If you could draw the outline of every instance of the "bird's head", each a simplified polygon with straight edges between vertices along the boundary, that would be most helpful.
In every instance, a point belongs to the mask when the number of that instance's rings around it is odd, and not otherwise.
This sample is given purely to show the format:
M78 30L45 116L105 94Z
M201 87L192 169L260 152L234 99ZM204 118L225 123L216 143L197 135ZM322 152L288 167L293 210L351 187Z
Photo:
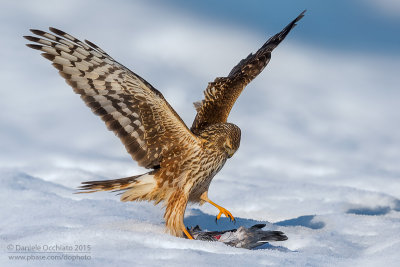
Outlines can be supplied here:
M221 152L226 153L227 158L231 158L238 149L240 144L241 132L239 127L233 124L229 123L217 123L219 124L214 124L208 127L201 132L200 135L203 139L207 141L207 146L213 149L218 148Z
M224 124L226 125L228 130L223 143L223 147L225 151L227 154L228 158L231 158L238 149L240 145L241 133L241 131L239 127L233 124L228 123Z

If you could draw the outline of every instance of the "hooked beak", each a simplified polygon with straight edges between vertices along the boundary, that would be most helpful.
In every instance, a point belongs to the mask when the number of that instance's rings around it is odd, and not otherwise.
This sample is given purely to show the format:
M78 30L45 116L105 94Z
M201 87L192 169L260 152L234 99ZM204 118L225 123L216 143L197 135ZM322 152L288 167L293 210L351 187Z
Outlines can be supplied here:
M235 151L230 149L227 151L228 157L229 158L230 158L234 155Z

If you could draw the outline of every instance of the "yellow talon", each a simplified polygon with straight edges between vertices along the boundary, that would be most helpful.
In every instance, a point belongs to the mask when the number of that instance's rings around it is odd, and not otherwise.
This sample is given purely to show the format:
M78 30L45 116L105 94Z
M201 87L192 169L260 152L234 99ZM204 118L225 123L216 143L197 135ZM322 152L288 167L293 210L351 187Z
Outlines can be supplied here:
M191 235L187 230L186 227L183 227L182 229L188 239L194 239Z
M235 222L237 222L236 221L232 214L226 209L218 205L212 201L208 198L207 192L204 192L201 196L200 198L205 201L213 205L217 208L218 208L219 212L219 213L216 218L216 222L221 218L222 214L223 214L232 221Z
M220 211L219 214L218 214L216 219L219 220L222 215L223 214L232 221L235 221L235 219L231 213L229 211L222 207L218 206L216 206L219 210Z

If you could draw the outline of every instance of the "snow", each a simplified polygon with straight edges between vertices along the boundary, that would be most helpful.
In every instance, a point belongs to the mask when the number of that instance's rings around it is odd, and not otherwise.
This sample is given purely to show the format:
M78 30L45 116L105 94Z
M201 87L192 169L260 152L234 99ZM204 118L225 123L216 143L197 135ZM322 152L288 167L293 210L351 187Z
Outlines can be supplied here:
M256 197L251 197L244 186L238 188L227 182L214 184L214 187L225 186L244 197L240 202L254 204L253 212L260 218L272 218L260 212L266 206L278 206L288 214L292 211L290 219L269 223L264 219L256 222L266 222L269 229L277 229L285 232L289 237L288 241L276 242L252 251L230 247L216 242L194 241L176 238L163 233L162 210L148 203L121 203L105 194L89 195L73 195L73 189L19 172L11 171L1 173L3 178L0 196L1 209L5 214L0 223L2 231L2 248L9 244L31 245L35 244L44 245L92 245L91 260L78 262L81 266L114 264L120 266L129 264L151 266L186 266L189 260L195 265L210 265L217 263L222 266L238 266L247 264L253 266L278 265L330 265L334 263L342 265L375 266L379 265L394 266L398 260L398 250L400 246L397 234L400 230L400 202L393 197L380 193L342 187L316 186L297 184L284 189L277 183L270 184L268 180L255 186L258 190L252 189ZM215 230L232 228L232 224L225 218L217 225L213 222L215 213L207 213L192 207L188 212L185 221L187 225L201 224L204 228ZM235 200L237 196L230 194L222 194L223 202L238 214L236 226L242 225L248 227L254 223L253 216L240 216L242 207ZM2 266L13 264L25 266L26 262L11 262L4 254L0 262ZM371 200L373 204L356 205L343 198L358 200ZM284 202L276 193L262 198L260 192L278 192L286 196ZM54 264L53 261L28 263L33 265ZM60 261L56 265L67 266L72 261ZM303 193L303 200L296 193L300 186ZM313 211L315 215L303 215ZM247 186L251 186L252 182L246 182ZM286 207L289 203L293 208Z
M190 103L202 99L202 91L208 82L227 73L242 58L259 47L269 36L282 28L267 29L263 34L217 21L204 22L200 17L190 17L180 10L162 4L116 1L109 20L99 20L96 14L102 14L110 7L104 2L60 1L56 7L45 1L21 1L13 3L2 3L1 14L5 21L0 27L4 33L0 53L6 68L0 72L2 82L0 124L0 266L69 266L75 264L79 266L214 266L398 266L400 246L400 127L399 54L387 55L381 51L355 53L344 50L333 50L296 41L304 28L316 26L306 16L273 54L271 62L261 75L246 88L234 107L229 120L242 128L241 148L213 180L209 193L210 199L228 209L237 219L235 226L224 217L215 225L216 209L210 205L188 207L185 219L186 226L200 225L202 229L220 230L266 222L266 229L283 231L290 239L271 243L255 250L233 248L217 242L191 241L170 236L164 232L163 208L146 202L123 203L113 193L74 194L82 181L119 178L147 172L130 159L120 142L91 112L62 80L47 62L36 53L23 46L28 29L56 26L82 39L86 38L96 43L116 59L142 76L159 89L189 126L196 112ZM91 246L80 255L90 255L90 260L10 260L13 250L9 247L34 245ZM298 14L282 14L282 27ZM75 16L88 16L86 23L72 18L71 13ZM91 14L85 11L90 8L96 11ZM152 19L145 22L145 13Z

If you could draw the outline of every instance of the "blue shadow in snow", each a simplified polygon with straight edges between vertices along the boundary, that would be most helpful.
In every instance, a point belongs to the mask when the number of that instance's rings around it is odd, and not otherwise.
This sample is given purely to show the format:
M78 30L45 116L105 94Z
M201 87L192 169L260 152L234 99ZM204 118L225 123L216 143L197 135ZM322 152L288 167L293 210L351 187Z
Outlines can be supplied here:
M236 216L236 223L232 222L227 218L223 215L216 224L215 218L216 220L216 214L215 216L203 213L200 209L191 209L191 215L190 215L184 219L185 225L189 227L193 227L199 225L202 230L215 231L222 231L226 230L235 229L241 226L248 228L256 224L263 223L267 224L266 228L273 225L271 223L263 221L257 221L252 219L238 218Z
M372 208L370 207L362 207L349 209L346 213L350 214L363 215L375 216L384 215L390 212L391 208L388 206L379 206L377 207Z
M222 217L216 224L215 220L216 216L209 215L204 213L198 209L192 209L191 212L192 214L185 218L185 225L189 227L199 225L202 230L215 231L220 231L233 229L237 228L241 226L248 228L256 224L262 223L266 224L266 228L270 228L270 230L275 230L277 226L299 226L306 227L312 229L320 229L324 227L325 223L321 221L313 221L315 215L307 215L274 223L270 223L266 221L259 221L251 219L241 218L236 217L236 223L231 222L228 218Z
M299 226L306 227L312 229L320 229L324 227L325 225L325 223L320 221L313 221L315 215L304 215L306 216L302 216L292 219L286 220L279 222L275 223L275 225L284 226Z
M398 211L400 211L400 200L396 199L394 202L394 206L393 210Z

